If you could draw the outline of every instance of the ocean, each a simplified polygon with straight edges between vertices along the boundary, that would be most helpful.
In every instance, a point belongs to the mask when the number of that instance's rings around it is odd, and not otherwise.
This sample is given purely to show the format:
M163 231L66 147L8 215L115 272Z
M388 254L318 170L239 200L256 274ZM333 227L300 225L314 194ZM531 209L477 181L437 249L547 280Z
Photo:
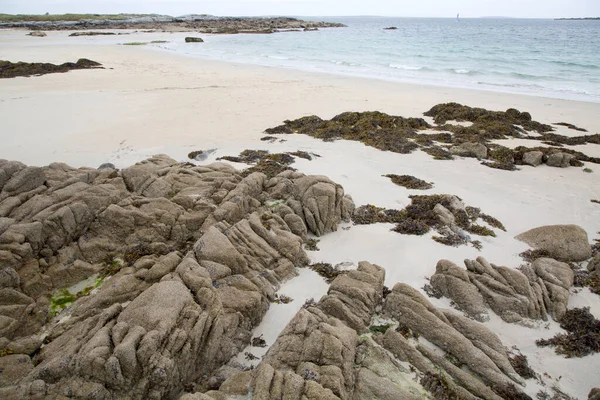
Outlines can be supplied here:
M269 35L251 34L203 36L205 43L199 46L176 42L168 43L163 47L188 55L211 59L395 81L423 84L478 89L596 102L600 102L600 21L569 21L534 19L449 19L362 17L323 17L314 19L345 23L347 28L328 28L313 32L285 32ZM397 30L383 30L394 25Z

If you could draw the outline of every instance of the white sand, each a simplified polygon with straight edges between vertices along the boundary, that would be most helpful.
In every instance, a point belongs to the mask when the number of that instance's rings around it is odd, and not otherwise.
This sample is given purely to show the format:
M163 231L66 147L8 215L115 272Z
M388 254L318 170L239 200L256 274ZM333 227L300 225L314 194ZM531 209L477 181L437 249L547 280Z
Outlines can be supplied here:
M327 119L343 111L377 110L397 115L417 117L437 103L452 101L484 108L502 110L513 107L531 113L534 119L544 123L568 122L587 129L590 135L600 131L600 104L569 101L488 92L413 85L254 66L222 63L191 58L159 50L159 46L117 46L124 41L183 40L183 34L134 34L120 37L68 38L68 32L51 32L47 38L29 38L21 31L0 31L0 60L65 62L84 57L103 63L107 69L48 75L41 77L0 80L0 158L16 159L35 166L60 161L76 166L95 166L110 161L122 168L155 153L165 153L184 162L189 151L216 148L205 164L222 155L236 155L243 149L266 149L273 152L303 150L322 155L312 161L298 159L293 166L303 173L326 175L343 186L359 206L366 203L400 209L410 203L409 194L451 193L503 222L507 229L495 238L477 238L484 244L481 253L468 245L456 248L440 245L429 238L403 235L389 231L392 225L352 226L321 238L319 252L310 252L311 260L356 266L361 259L376 263L387 269L386 285L402 281L420 289L435 271L436 262L444 257L462 266L462 259L485 256L491 262L517 268L524 261L517 255L528 247L513 238L516 234L540 225L568 223L583 226L592 241L600 235L600 206L589 201L600 198L600 167L590 164L595 173L583 173L581 168L522 167L522 171L510 172L481 167L476 159L437 161L420 151L407 155L379 151L356 142L339 141L330 144L302 135L284 135L285 142L260 142L264 129L278 125L284 120L315 114ZM555 383L564 391L578 398L586 398L590 387L599 385L600 354L579 359L565 359L554 354L552 348L537 348L535 340L561 331L554 321L531 329L505 323L493 315L488 324L508 346L518 346L539 374L548 373L546 390ZM269 345L308 296L317 299L328 290L316 274L302 272L300 277L288 282L280 292L296 299L288 305L273 305L255 334L264 334ZM435 188L422 192L397 187L382 174L409 174L433 183ZM584 290L571 296L570 307L590 306L596 317L600 319L600 297ZM592 156L600 155L598 144L573 147ZM506 140L501 144L511 147L538 142ZM529 381L527 391L533 396L539 389L538 384ZM558 134L583 134L560 127ZM448 306L443 299L435 304Z

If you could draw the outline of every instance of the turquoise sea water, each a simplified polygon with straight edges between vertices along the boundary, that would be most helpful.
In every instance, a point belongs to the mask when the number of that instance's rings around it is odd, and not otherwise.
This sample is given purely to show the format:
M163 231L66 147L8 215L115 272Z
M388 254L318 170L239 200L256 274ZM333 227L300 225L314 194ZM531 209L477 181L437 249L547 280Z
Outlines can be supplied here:
M269 35L221 35L205 37L205 43L200 46L192 46L181 43L171 43L166 46L178 52L204 58L382 79L387 80L528 94L551 97L600 102L600 21L568 21L517 19L438 19L359 17L319 18L318 19L345 23L348 28L329 28L314 32L288 32ZM398 30L383 30L394 25Z

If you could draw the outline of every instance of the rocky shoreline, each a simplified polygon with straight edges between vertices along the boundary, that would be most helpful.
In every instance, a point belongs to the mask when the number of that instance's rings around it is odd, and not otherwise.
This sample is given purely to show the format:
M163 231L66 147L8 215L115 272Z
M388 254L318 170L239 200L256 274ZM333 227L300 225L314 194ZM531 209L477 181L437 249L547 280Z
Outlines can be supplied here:
M456 309L440 309L412 286L399 282L391 290L384 286L385 268L364 261L356 269L333 275L327 295L300 308L254 370L232 362L232 358L255 340L251 334L273 303L281 300L278 288L310 263L303 246L313 237L327 235L356 215L354 203L341 186L323 176L307 175L289 169L268 175L257 169L243 173L222 162L199 166L159 155L119 171L108 163L97 169L70 167L58 162L42 168L0 160L0 397L8 399L73 398L124 398L206 400L235 398L270 399L531 399L523 390L526 379L540 379L523 358L508 351L511 347L480 322L494 311L506 322L527 325L550 318L565 322L569 294L577 274L570 263L589 260L589 277L600 276L600 255L581 228L570 226L543 226L518 236L541 255L520 270L495 265L482 258L466 261L467 270L441 259L428 292L451 299ZM442 225L451 226L450 218L441 209L426 216ZM448 199L456 210L467 211L457 199ZM576 332L569 343L576 343L583 332ZM556 388L553 399L565 399Z
M98 19L88 19L76 21L28 21L0 22L0 29L20 29L53 31L72 30L127 29L178 32L195 32L215 34L260 33L274 33L279 31L294 30L312 31L321 28L344 27L344 24L319 21L305 21L294 18L284 17L219 17L211 16L191 15L183 17L160 16L130 17L122 19Z

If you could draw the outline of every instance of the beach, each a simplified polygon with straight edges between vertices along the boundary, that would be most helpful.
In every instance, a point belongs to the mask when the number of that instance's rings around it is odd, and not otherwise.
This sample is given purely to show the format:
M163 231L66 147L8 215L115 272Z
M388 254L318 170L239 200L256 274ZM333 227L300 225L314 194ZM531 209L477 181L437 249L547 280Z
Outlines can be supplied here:
M166 52L147 46L98 45L96 38L69 38L67 32L49 32L46 38L26 37L23 31L2 31L0 59L62 63L84 57L102 63L105 70L77 71L34 78L19 78L2 81L0 118L4 121L3 132L11 133L4 140L2 157L13 157L31 165L44 165L59 159L75 166L95 166L107 161L123 167L160 151L183 161L191 150L217 148L229 151L226 147L235 143L235 149L249 148L266 128L278 125L284 120L315 114L328 119L341 112L375 110L406 117L419 117L435 104L452 101L471 106L503 111L511 107L530 112L536 119L548 124L566 120L596 133L600 128L600 121L595 117L600 111L600 104L431 86L421 86L265 67L200 60ZM121 42L164 40L183 40L185 34L148 33L118 37ZM559 128L558 133L570 134L569 130ZM35 110L35 118L28 117L30 110Z
M327 120L345 111L378 111L398 116L419 118L434 105L449 102L501 111L511 108L529 112L534 120L547 124L566 122L586 129L590 135L600 132L600 103L586 102L437 86L429 86L200 59L161 49L159 43L142 46L107 44L96 38L68 38L68 32L49 32L45 38L27 37L24 31L0 31L0 60L61 63L85 58L101 63L104 69L81 70L43 76L0 80L0 159L20 161L31 166L44 166L58 161L74 167L97 167L106 162L123 169L156 154L165 154L180 162L208 165L221 156L235 156L245 149L262 149L274 153L302 151L320 155L309 161L298 158L292 166L304 174L323 175L341 185L357 206L369 204L399 210L410 204L409 194L450 194L500 220L507 229L496 236L481 238L481 252L470 246L449 247L431 240L432 233L421 237L391 232L392 224L348 225L319 239L319 251L307 251L311 262L325 262L352 269L363 259L386 268L385 284L392 288L399 281L420 290L434 272L439 259L447 259L461 266L464 260L482 256L492 263L517 268L525 261L518 255L530 246L513 238L520 233L542 225L573 224L583 227L592 243L600 236L600 205L589 201L600 198L600 167L593 163L583 163L594 172L585 174L580 167L559 168L519 166L520 171L506 171L483 167L476 158L460 158L450 161L435 160L421 151L403 155L344 140L327 142L304 135L278 135L274 142L261 141L265 130L310 114ZM558 322L551 320L529 328L505 322L495 315L485 324L508 346L516 344L538 373L547 373L546 385L557 385L565 392L582 399L597 382L600 354L568 359L555 354L552 348L537 348L534 340L561 332ZM394 186L384 174L409 174L434 184L433 189L422 192ZM596 318L600 318L600 298L586 288L571 293L570 307L589 307ZM127 42L160 40L183 41L186 33L130 33L118 41ZM281 330L302 305L298 304L265 321L272 325L259 327L274 342L273 325ZM600 157L600 144L565 146L593 157ZM189 160L188 153L198 150L215 150L203 161ZM583 134L554 124L555 132L569 137ZM542 387L529 381L525 392L533 396ZM507 147L517 147L519 138L495 141ZM309 285L310 280L321 277L302 274L299 285ZM449 306L448 299L431 299L436 306ZM326 290L322 285L315 285L315 293ZM230 163L240 169L248 166L238 163ZM295 294L303 291L287 286Z

